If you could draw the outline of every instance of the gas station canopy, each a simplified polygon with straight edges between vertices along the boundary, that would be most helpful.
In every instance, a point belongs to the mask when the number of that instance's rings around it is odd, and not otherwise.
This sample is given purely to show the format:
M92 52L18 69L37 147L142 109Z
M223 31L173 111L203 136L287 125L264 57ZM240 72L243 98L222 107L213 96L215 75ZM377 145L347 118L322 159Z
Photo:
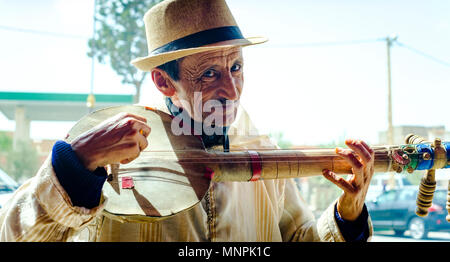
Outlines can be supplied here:
M0 92L0 111L10 120L15 120L17 114L16 109L21 108L25 118L31 121L77 121L91 111L87 106L87 99L89 94L47 93L5 92ZM96 110L102 108L133 103L133 95L105 94L94 94L95 102L92 110Z
M90 112L103 108L128 104L132 104L134 100L132 95L104 94L98 94L94 95L94 100L89 94L61 93L50 93L0 92L0 111L10 120L15 120L15 127L13 143L13 148L16 148L19 140L30 141L30 121L77 121ZM92 108L88 107L89 104L93 105Z

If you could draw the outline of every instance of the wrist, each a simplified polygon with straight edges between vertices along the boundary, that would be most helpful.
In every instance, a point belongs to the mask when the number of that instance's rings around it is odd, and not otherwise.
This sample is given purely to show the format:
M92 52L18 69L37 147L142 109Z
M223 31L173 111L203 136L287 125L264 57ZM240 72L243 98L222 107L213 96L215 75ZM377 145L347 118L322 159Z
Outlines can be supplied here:
M86 150L84 147L83 143L79 140L75 140L70 144L72 149L80 161L86 169L92 172L98 168L99 167L98 162L94 160L96 159L93 154L93 150Z
M347 221L353 221L357 220L360 215L361 215L364 203L363 202L361 206L358 201L353 200L355 199L347 199L344 194L339 199L337 205L337 210L341 218Z

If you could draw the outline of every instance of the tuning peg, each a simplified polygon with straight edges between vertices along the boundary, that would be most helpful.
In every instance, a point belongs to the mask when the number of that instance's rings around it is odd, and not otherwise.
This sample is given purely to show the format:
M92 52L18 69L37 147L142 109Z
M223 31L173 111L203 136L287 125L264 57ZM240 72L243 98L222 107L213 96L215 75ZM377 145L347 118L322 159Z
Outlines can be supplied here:
M431 208L432 202L432 201L436 186L435 175L435 169L431 169L427 171L427 173L422 179L420 184L416 202L417 206L416 210L416 214L423 217L428 215L428 210L430 206Z

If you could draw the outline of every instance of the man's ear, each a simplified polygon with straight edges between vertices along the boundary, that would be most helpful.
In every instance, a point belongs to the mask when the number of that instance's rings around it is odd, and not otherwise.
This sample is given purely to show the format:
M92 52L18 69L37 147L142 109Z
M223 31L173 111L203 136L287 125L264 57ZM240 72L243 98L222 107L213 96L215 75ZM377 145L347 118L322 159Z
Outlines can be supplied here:
M171 97L175 94L176 90L173 85L170 78L166 72L165 71L158 68L154 68L151 72L152 79L154 83L157 88L164 96Z

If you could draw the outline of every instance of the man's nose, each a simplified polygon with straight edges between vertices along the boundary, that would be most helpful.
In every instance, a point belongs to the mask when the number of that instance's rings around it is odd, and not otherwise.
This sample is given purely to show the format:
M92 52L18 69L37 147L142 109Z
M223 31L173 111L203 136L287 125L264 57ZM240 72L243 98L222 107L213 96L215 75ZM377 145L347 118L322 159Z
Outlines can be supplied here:
M239 98L239 92L238 87L235 80L231 74L231 72L227 72L229 73L223 75L222 80L221 87L219 93L220 96L227 99L228 100L238 100Z

